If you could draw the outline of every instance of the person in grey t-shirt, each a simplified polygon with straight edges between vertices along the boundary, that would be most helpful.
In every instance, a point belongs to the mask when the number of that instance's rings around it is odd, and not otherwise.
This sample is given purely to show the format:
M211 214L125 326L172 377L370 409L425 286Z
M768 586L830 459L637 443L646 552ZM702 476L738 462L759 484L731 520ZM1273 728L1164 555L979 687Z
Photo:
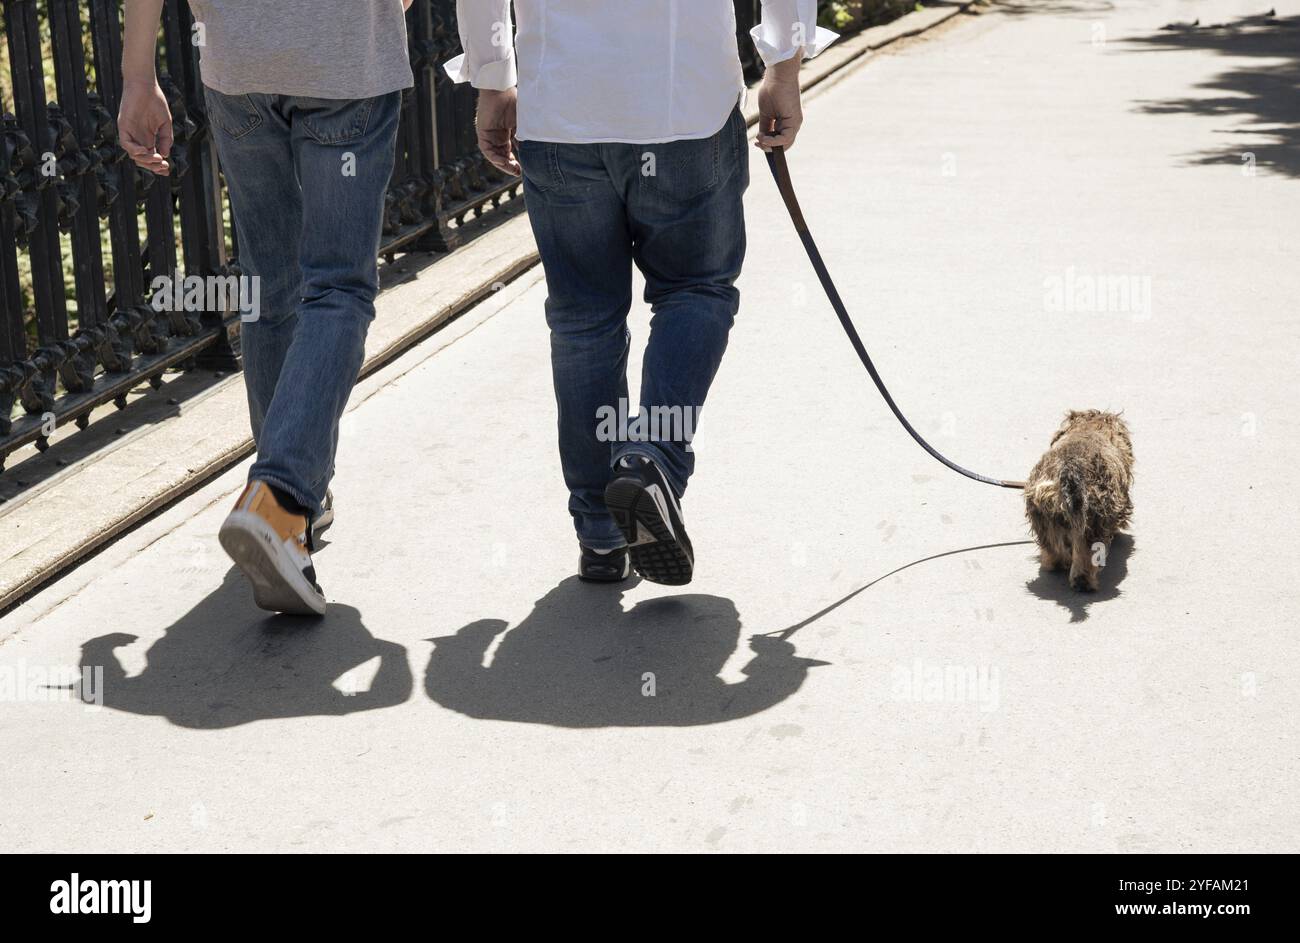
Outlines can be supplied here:
M206 109L229 192L238 236L240 272L251 280L241 292L241 340L250 416L257 453L247 485L218 533L222 546L251 581L256 605L269 611L323 615L326 603L312 564L313 536L333 521L332 480L339 421L364 358L364 343L378 288L377 257L386 191L393 169L402 90L412 85L404 13L411 0L192 0ZM171 173L172 119L155 74L155 44L164 0L126 0L122 95L118 123L120 145L137 165L162 176Z
M370 98L414 85L408 58L403 4L391 0L189 0L196 22L202 25L201 69L204 86L229 95L259 93L345 99Z

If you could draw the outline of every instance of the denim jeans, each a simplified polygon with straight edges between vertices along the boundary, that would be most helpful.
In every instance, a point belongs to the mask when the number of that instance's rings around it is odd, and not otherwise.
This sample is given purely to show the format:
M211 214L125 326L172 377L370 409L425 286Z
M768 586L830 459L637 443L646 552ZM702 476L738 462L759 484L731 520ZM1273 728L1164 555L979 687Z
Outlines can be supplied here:
M734 283L740 273L746 246L742 197L749 181L745 122L738 107L714 137L658 144L561 144L531 141L519 142L527 207L547 279L546 317L549 326L562 468L570 495L569 506L581 544L599 550L621 547L625 542L602 499L614 462L625 453L639 453L657 462L680 498L695 467L689 439L723 355L740 299ZM653 316L644 358L639 402L624 409L630 421L638 416L664 421L618 423L614 437L607 419L629 395L626 370L630 339L626 321L632 302L633 263L642 271Z
M246 386L257 458L249 474L286 492L317 516L334 469L339 422L364 358L364 343L378 289L377 257L386 190L393 170L401 91L361 100L318 99L264 94L229 96L205 87L205 100L232 203L238 238L238 258L244 274L258 278L260 309L242 316L241 335Z

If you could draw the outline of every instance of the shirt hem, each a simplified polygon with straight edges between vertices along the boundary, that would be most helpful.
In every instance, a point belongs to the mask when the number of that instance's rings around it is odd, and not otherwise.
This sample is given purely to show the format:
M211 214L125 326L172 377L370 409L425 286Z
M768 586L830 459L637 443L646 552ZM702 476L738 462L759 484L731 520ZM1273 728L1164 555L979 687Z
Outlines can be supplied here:
M361 100L378 97L396 91L401 91L414 86L414 77L410 76L356 89L347 89L335 87L297 86L275 83L244 82L229 84L214 80L206 75L202 75L203 84L224 95L264 94L332 100Z
M639 145L662 144L685 140L701 140L713 137L725 127L735 109L740 106L740 100L747 90L742 87L738 92L736 102L727 110L719 123L710 131L701 132L685 131L668 135L645 138L613 137L598 136L590 137L565 136L561 137L524 133L516 133L516 139L520 141L530 141L538 143L573 144L626 144Z

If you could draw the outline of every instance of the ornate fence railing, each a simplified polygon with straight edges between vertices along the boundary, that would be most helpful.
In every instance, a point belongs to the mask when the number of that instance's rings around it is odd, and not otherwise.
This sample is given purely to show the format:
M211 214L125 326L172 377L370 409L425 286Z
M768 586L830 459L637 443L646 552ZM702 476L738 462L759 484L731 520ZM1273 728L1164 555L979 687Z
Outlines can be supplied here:
M136 168L119 148L115 121L121 90L122 0L0 0L5 40L0 69L0 471L8 454L29 442L44 450L53 431L70 423L85 429L92 410L110 401L124 407L127 393L145 382L160 388L165 370L179 366L239 367L238 311L232 310L158 311L151 302L148 289L158 275L180 278L238 273L238 249L204 105L191 14L186 0L166 0L157 71L174 118L173 174L165 179ZM448 80L441 66L459 51L454 0L416 0L407 16L415 84L404 96L397 163L389 189L381 255L400 250L449 250L457 244L457 222L496 205L519 184L492 168L477 151L474 130L475 92ZM757 18L760 0L735 0L742 58L751 81L762 69L746 34Z

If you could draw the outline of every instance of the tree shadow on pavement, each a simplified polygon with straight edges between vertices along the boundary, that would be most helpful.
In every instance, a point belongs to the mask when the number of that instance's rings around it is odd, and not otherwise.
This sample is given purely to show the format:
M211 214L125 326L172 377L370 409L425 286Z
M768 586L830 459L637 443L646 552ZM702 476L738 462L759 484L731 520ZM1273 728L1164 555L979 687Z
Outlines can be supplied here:
M641 601L625 612L621 601L628 584L588 585L571 576L537 601L532 612L511 630L505 620L487 619L470 623L451 636L435 638L425 680L426 693L437 704L471 717L575 728L700 725L723 722L757 714L797 692L811 667L828 663L796 657L791 642L759 637L749 640L753 656L742 670L746 680L728 684L717 675L739 644L742 623L733 601L715 595L691 594Z
M1108 0L994 0L985 12L1014 16L1039 15L1047 14L1062 16L1084 16L1095 18L1114 11L1116 5Z
M1194 50L1210 51L1234 58L1257 60L1226 70L1196 86L1206 93L1199 96L1140 102L1140 110L1148 114L1190 114L1219 117L1242 116L1251 121L1249 126L1220 131L1234 138L1222 147L1204 151L1192 157L1192 163L1248 165L1266 166L1288 176L1300 177L1300 15L1285 17L1251 16L1224 23L1162 29L1150 35L1122 40L1129 52Z
M1026 583L1027 589L1038 598L1058 604L1070 612L1070 624L1082 622L1088 618L1088 610L1091 605L1118 597L1122 593L1119 587L1127 574L1127 563L1135 545L1134 537L1122 533L1115 536L1106 558L1106 564L1099 572L1099 590L1092 593L1080 592L1070 588L1066 571L1041 571L1037 577Z
M404 646L372 637L356 609L332 603L323 619L269 615L253 606L250 590L239 571L232 566L219 587L172 626L148 650L145 670L128 678L115 652L138 638L122 631L94 638L82 645L81 668L103 666L103 705L108 708L137 714L163 717L180 726L199 729L227 728L260 720L322 715L333 716L398 705L409 699L414 685ZM373 675L364 668L379 660Z

